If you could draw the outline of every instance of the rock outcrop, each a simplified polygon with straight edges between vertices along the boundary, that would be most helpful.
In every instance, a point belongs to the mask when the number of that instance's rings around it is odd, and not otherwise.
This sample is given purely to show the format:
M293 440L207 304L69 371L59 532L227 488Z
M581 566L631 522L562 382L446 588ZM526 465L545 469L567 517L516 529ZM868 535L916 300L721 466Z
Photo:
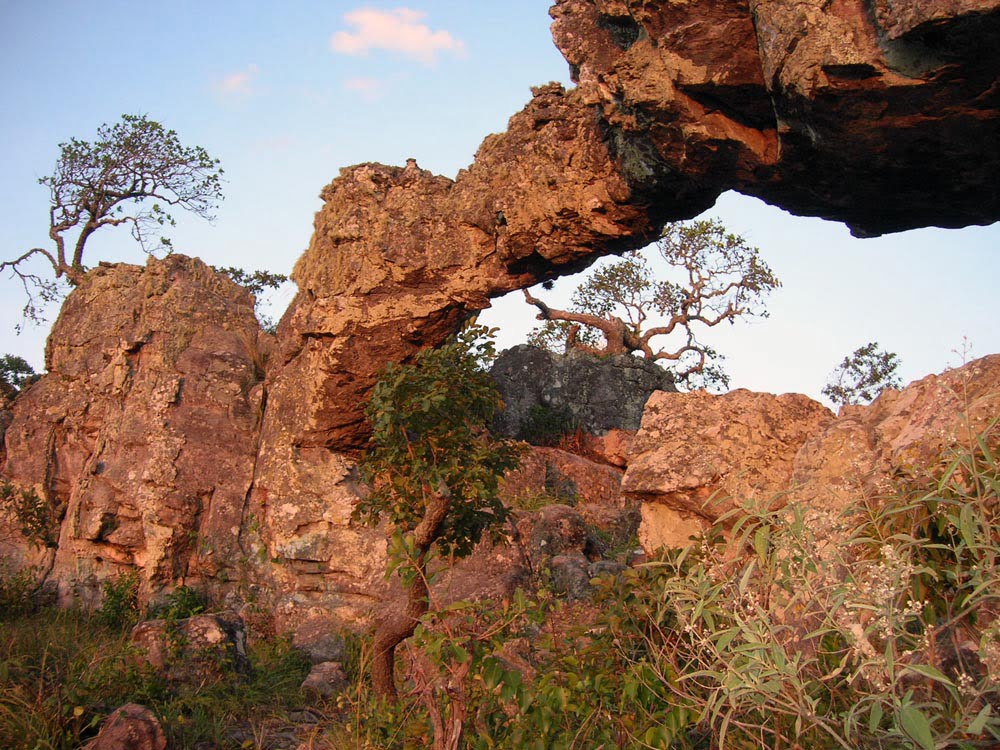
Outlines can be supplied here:
M52 548L33 549L0 533L0 553L20 564L38 563L68 597L94 602L100 582L125 568L141 568L146 596L181 580L225 590L262 583L274 595L279 624L307 617L355 621L390 593L382 579L385 535L349 522L361 488L352 458L366 443L362 405L383 366L440 342L495 296L583 268L599 256L646 245L667 221L690 217L709 207L722 190L738 189L791 210L846 222L862 236L926 225L954 226L998 220L1000 0L701 0L638 4L615 0L561 0L552 8L554 36L579 86L542 85L504 133L486 138L472 165L453 180L432 175L412 161L402 168L368 164L347 168L324 190L311 244L293 271L300 290L272 340L260 332L248 294L198 261L175 255L145 266L99 267L69 296L49 341L46 375L15 400L7 426L5 476L37 494L59 540ZM775 427L758 447L700 443L713 459L690 483L679 466L654 471L655 445L618 439L594 450L629 466L632 499L665 508L659 499L725 488L765 491L785 480L798 493L845 475L834 453L850 445L862 476L876 477L927 456L936 443L911 437L921 422L948 429L955 405L930 385L836 420L814 405L794 405L795 427ZM751 444L771 405L743 413ZM498 552L482 567L484 580L510 563ZM760 478L740 473L743 460L765 461ZM700 524L705 510L689 503L677 507Z
M645 359L626 355L600 357L580 352L558 355L530 345L519 345L500 353L489 371L497 384L505 407L496 420L499 434L522 439L531 439L525 432L540 415L548 414L563 418L568 426L576 427L589 434L602 435L611 430L636 431L639 427L646 400L655 391L676 390L670 373Z
M942 470L950 449L970 446L1000 412L1000 355L993 355L938 375L931 375L899 391L887 390L869 407L844 407L838 417L802 395L773 396L738 390L718 397L700 393L652 395L621 486L624 496L642 504L640 540L646 550L686 544L689 537L745 499L775 509L789 502L801 502L815 509L838 511L850 504L886 493L898 480L925 481Z
M877 234L920 226L960 226L1000 219L1000 191L994 178L1000 167L1000 85L1000 0L854 1L704 0L640 5L614 0L562 0L552 8L554 40L569 62L578 87L540 86L531 102L510 120L507 132L485 139L473 164L453 181L421 170L412 160L404 169L371 164L347 168L324 191L312 241L292 273L300 291L280 326L281 365L271 376L277 422L265 427L269 443L279 430L292 445L350 451L364 444L365 428L359 406L384 361L404 361L420 347L436 344L497 295L584 267L598 256L646 245L666 221L691 217L709 207L723 190L737 189L793 211L847 222L857 234Z
M6 436L7 458L5 474L23 487L32 487L60 523L52 577L60 582L63 597L95 602L100 582L122 569L142 569L146 593L178 580L219 581L237 578L239 562L247 556L240 542L246 528L245 508L256 464L258 430L264 406L263 377L270 346L254 315L252 298L245 290L197 260L177 255L150 260L146 267L126 265L96 268L66 300L45 350L48 373L18 398ZM28 550L29 562L38 562L39 550Z

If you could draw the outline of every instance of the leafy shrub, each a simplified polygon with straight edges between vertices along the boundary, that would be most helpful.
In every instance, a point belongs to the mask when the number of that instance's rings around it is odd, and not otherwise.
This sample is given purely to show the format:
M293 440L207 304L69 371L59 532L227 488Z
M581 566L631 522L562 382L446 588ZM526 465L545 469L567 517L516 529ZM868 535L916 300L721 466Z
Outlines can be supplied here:
M0 507L11 513L17 522L21 532L30 543L45 548L55 548L58 544L58 538L59 516L49 503L39 496L33 488L19 488L6 480L0 483Z
M34 611L36 607L37 576L38 572L36 568L28 567L13 572L4 561L0 561L0 621L21 617Z
M104 625L114 628L128 628L134 625L139 621L141 614L139 599L139 588L140 578L137 570L131 570L126 572L122 572L114 579L106 579L102 585L102 604L95 614L96 621Z
M207 604L205 596L194 589L185 585L180 585L164 596L163 603L154 608L151 614L169 621L174 622L195 616L205 611Z
M831 375L827 385L820 391L834 403L840 405L853 405L870 403L888 388L899 388L901 384L898 374L900 363L898 356L894 353L881 350L877 342L872 342L858 348L849 356L844 359Z

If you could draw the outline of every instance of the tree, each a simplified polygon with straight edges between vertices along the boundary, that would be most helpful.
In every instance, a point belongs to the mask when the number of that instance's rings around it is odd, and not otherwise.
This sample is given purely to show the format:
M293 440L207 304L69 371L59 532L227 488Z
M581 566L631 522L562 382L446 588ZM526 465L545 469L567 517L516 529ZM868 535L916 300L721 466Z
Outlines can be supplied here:
M369 449L361 463L362 474L372 491L357 507L354 518L372 525L386 519L391 527L389 575L398 571L406 593L406 606L380 617L374 640L372 671L374 687L379 696L392 700L397 696L394 680L395 648L412 635L419 619L429 611L428 566L434 554L460 558L469 554L487 531L496 542L509 513L498 497L499 479L517 463L517 447L512 442L496 440L487 430L501 404L496 386L481 364L493 356L493 341L481 338L490 331L474 325L440 348L420 351L411 365L389 365L375 387L365 410L373 430Z
M243 287L255 297L255 312L263 330L268 333L274 334L278 323L263 312L262 305L265 291L278 289L281 285L289 280L287 275L258 270L250 272L238 267L220 267L212 266L214 271L228 275L236 283Z
M901 362L895 353L881 350L877 342L870 342L847 356L831 374L826 385L821 392L837 405L854 405L870 403L888 388L899 388L902 384L897 372Z
M35 370L26 360L19 356L10 354L0 355L0 396L10 398L15 397L25 385L32 381L36 374Z
M152 238L153 233L176 224L169 210L179 207L211 221L214 208L222 198L219 160L211 158L202 147L183 147L176 133L142 115L123 115L119 123L101 125L93 142L74 139L59 145L60 151L53 174L38 180L50 190L50 248L33 247L14 259L0 263L0 270L9 270L20 279L28 299L23 312L27 319L37 321L41 319L35 295L44 303L59 298L59 279L78 285L85 273L84 256L89 239L101 228L127 225L144 251L153 252L160 247L170 248L170 241L165 237ZM31 270L28 261L38 255L51 265L55 277L51 280Z
M749 246L742 237L729 233L718 220L668 224L656 244L662 258L679 273L680 281L656 280L649 262L637 252L628 253L620 261L595 272L573 293L571 310L556 310L524 290L526 300L539 309L538 319L545 323L534 331L528 341L552 350L581 350L603 355L637 353L653 361L673 362L675 381L689 385L728 385L728 377L715 362L720 355L696 339L698 326L707 328L749 316L767 317L762 299L781 284L755 248ZM653 340L678 333L683 337L671 347L654 346Z

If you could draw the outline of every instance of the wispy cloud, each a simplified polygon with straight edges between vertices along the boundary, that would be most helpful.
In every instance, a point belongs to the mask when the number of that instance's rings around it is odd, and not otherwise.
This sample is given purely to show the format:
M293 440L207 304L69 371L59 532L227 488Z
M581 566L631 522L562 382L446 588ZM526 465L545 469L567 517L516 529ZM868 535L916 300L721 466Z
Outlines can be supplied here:
M364 99L368 101L373 101L379 99L384 94L386 85L384 81L376 78L364 77L358 77L345 80L343 85L346 90L354 92L358 94Z
M242 71L230 74L218 79L213 82L213 89L219 94L225 96L244 96L254 93L254 84L258 69L257 65L251 64Z
M383 50L401 53L426 65L433 65L439 52L449 52L461 55L465 49L464 42L454 37L450 32L442 30L435 31L422 22L427 13L403 7L390 10L381 10L369 8L359 8L344 14L344 21L354 31L337 31L330 39L331 48L336 52L351 55L365 55L371 50Z

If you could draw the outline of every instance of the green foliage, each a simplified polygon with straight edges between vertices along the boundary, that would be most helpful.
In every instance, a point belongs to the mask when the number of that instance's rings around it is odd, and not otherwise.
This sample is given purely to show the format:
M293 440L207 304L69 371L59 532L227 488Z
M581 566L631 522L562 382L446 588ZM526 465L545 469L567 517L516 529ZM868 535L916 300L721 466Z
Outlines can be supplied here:
M14 619L32 613L36 608L36 600L38 569L31 567L27 567L16 570L10 570L7 562L0 559L0 621Z
M115 578L108 578L102 584L102 602L100 607L95 613L95 620L102 625L112 628L130 628L138 622L141 616L141 610L139 602L139 594L140 576L137 570L133 569L118 574Z
M30 364L20 356L7 354L0 356L0 396L13 397L28 383L36 377L36 373Z
M844 358L840 365L832 373L828 382L821 392L837 405L853 405L870 403L888 388L900 388L901 382L897 372L901 362L896 354L881 350L877 342L870 342L854 351L850 356Z
M56 281L63 276L76 285L83 276L85 248L93 234L104 227L128 226L134 238L146 252L172 248L169 239L159 233L176 224L172 211L178 207L208 220L222 196L222 170L202 147L184 147L175 132L142 115L123 115L118 123L99 126L95 141L72 139L59 145L60 152L52 175L38 179L51 193L49 236L55 245L52 249L36 247L11 260L0 263L0 270L8 269L20 279L28 299L23 311L27 320L41 320L36 294L43 304L57 299L61 291ZM56 279L48 279L31 270L26 262L36 255L51 264Z
M528 342L555 351L572 348L597 349L602 336L605 341L603 353L637 352L649 359L669 363L677 383L691 387L726 387L729 380L719 363L722 356L697 339L699 327L707 328L740 318L768 316L762 300L781 283L760 256L742 237L728 232L719 220L667 224L657 244L658 252L669 268L669 277L658 281L649 260L637 252L626 254L621 260L595 271L574 291L570 311L553 310L530 297L528 301L540 308L543 325L531 332ZM653 339L673 342L666 348L653 348Z
M204 595L189 586L180 585L165 595L161 604L152 609L151 615L173 622L193 617L204 612L207 606L207 601Z
M372 524L385 517L398 532L394 550L406 557L404 538L424 518L429 502L444 491L450 498L449 509L435 544L444 555L466 556L488 529L496 537L508 512L498 496L499 479L516 464L518 449L513 443L495 440L488 430L501 403L495 384L481 363L494 355L492 340L480 338L489 331L474 326L440 348L420 351L411 365L389 364L373 391L366 412L372 427L371 447L361 463L362 474L373 490L356 508L356 518Z
M357 719L348 747L421 746L460 721L468 748L759 748L909 748L915 750L986 747L1000 742L1000 570L997 558L1000 541L1000 468L995 450L996 424L952 458L932 485L902 485L889 497L869 499L839 513L795 506L774 511L747 504L723 518L692 547L666 552L653 562L593 582L597 591L593 607L560 603L546 591L520 592L505 602L461 602L423 616L412 641L409 700L391 709L356 702L353 715L372 721L378 732Z
M308 660L284 638L251 643L250 656L254 669L250 678L231 673L198 684L167 685L135 657L126 632L119 627L106 627L101 621L76 610L44 609L34 615L0 623L0 746L8 750L76 750L95 734L101 722L117 707L132 701L150 707L162 723L171 748L214 747L224 750L269 746L253 743L254 736L264 738L270 726L288 726L287 712L303 704L299 686L309 670Z
M7 481L1 481L0 486L0 508L11 514L16 521L21 532L30 543L43 548L55 548L58 544L58 532L60 520L60 512L37 494L33 488L19 488Z
M724 519L705 543L648 566L657 577L651 590L659 603L636 663L648 660L670 692L671 700L689 707L696 722L720 746L764 748L792 744L823 748L915 748L972 747L983 741L1000 741L1000 718L995 709L1000 697L1000 627L996 620L1000 578L997 566L1000 471L986 435L971 450L961 453L931 491L904 488L887 502L864 504L839 516L796 506L773 512L745 506ZM836 546L825 542L832 529L848 530L847 542ZM725 526L732 526L726 555L715 543ZM733 548L745 554L734 559Z
M213 267L214 271L228 275L235 282L249 291L255 297L255 311L264 331L274 334L277 324L263 313L262 306L266 298L264 293L268 290L276 290L283 284L289 281L288 276L261 270L250 272L238 267Z

